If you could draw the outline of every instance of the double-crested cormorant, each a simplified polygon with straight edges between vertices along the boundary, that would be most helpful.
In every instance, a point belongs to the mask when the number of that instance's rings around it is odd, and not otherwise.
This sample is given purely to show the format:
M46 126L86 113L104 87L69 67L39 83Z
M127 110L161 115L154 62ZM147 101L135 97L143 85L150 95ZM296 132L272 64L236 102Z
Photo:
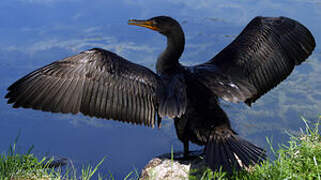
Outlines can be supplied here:
M210 167L215 170L222 166L223 170L230 171L233 167L239 169L261 161L266 156L265 151L241 138L232 130L228 117L218 104L218 97L234 103L243 102L249 105L277 85L289 75L295 66L301 64L311 53L315 46L315 41L310 31L298 22L287 17L257 17L252 20L235 40L214 57L205 63L193 66L183 66L178 61L184 49L185 40L183 30L177 21L168 16L160 16L145 20L129 20L128 24L145 27L157 31L167 37L167 47L157 60L156 68L157 74L142 66L131 62L107 50L96 48L81 52L80 54L57 61L32 72L11 85L6 96L9 104L13 103L14 108L20 107L37 109L45 111L77 114L79 111L85 115L107 119L111 119L154 127L155 124L160 125L162 117L166 116L174 119L177 136L184 145L184 155L188 155L190 141L199 145L205 145L205 158Z

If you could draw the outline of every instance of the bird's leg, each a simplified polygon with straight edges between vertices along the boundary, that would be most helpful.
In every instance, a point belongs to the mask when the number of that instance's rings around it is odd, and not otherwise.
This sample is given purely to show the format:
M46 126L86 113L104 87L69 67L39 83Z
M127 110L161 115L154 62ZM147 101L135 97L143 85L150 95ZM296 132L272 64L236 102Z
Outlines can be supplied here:
M188 160L192 160L199 157L200 155L200 153L197 153L200 151L194 151L190 152L189 149L189 142L190 141L187 140L183 141L184 147L184 152L182 157L180 152L180 157L173 158L176 160L180 160L184 161Z
M187 140L183 142L184 146L184 155L183 160L192 160L199 157L199 155L195 155L195 153L194 155L195 151L191 152L189 150L189 141Z
M188 158L189 156L189 144L188 140L183 142L184 146L184 158Z
M189 155L189 144L188 140L184 140L183 142L182 140L184 147L184 152L182 157L181 153L178 153L180 154L173 159L177 160L181 160L185 161L183 160L188 160L190 156Z

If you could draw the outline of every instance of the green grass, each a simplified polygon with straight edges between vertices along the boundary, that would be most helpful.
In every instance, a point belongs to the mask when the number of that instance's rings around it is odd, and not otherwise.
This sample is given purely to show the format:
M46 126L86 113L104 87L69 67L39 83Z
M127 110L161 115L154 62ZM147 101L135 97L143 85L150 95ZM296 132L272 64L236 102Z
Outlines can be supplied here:
M35 179L36 177L40 179L41 178L49 178L54 172L50 173L47 169L43 167L47 165L42 164L45 162L46 158L44 158L40 160L34 157L31 153L32 147L24 154L16 154L16 145L17 137L16 140L13 146L10 146L9 151L5 154L1 154L0 159L0 179Z
M75 170L66 169L66 173L62 173L61 168L48 168L49 164L54 160L44 157L40 160L31 153L33 146L25 153L21 154L16 153L16 146L19 135L15 141L13 145L9 148L8 152L1 154L0 159L0 180L26 180L41 179L45 180L50 179L50 180L55 179L55 180L66 179L73 179L77 180L80 179L85 180L89 180L96 172L104 160L103 158L95 167L89 166L82 169L79 177ZM103 179L100 177L99 175L99 179Z
M290 140L287 145L281 145L278 151L275 151L271 145L271 149L277 159L272 162L267 160L260 165L255 166L250 168L250 172L243 171L239 172L235 172L232 176L228 176L225 172L213 172L209 169L206 169L199 177L191 176L190 179L202 179L200 180L215 179L221 180L225 179L248 180L255 180L259 179L272 180L287 179L285 180L296 179L321 180L321 138L319 130L321 116L317 123L311 128L306 119L302 118L306 126L305 130L301 131L300 135L294 135L290 134Z
M277 159L272 162L267 160L261 164L250 168L250 172L245 171L237 172L230 176L224 172L213 172L209 169L197 170L203 173L194 176L190 176L191 180L223 179L250 180L264 179L269 180L288 179L306 179L321 180L321 138L319 130L321 115L319 121L311 127L305 118L302 119L306 125L305 129L298 135L289 134L290 138L288 145L280 145L279 151L275 151L272 147L271 149ZM46 157L39 159L31 153L33 146L24 154L16 153L16 142L10 147L7 153L0 154L0 180L5 179L15 180L24 179L78 179L89 180L97 171L97 170L104 160L103 158L95 167L90 166L82 168L81 172L78 176L74 170L69 170L65 173L63 173L58 169L47 168L48 164L53 160L48 161ZM138 171L134 170L124 177L125 180L134 179L138 179L139 175ZM98 179L108 179L113 180L115 179L111 173L108 175L102 176L98 175Z

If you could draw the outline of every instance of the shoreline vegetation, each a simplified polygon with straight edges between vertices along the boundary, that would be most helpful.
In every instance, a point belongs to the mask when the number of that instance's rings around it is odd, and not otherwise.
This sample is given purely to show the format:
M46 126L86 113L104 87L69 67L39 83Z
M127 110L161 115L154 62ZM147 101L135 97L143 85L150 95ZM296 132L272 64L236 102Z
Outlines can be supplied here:
M305 129L300 129L300 133L295 135L288 133L290 138L287 145L280 145L278 150L273 149L271 145L271 150L275 157L274 161L265 160L262 164L251 167L249 171L245 171L236 172L230 176L223 172L213 172L209 169L199 170L194 171L201 171L201 173L192 173L188 178L193 180L218 179L244 179L248 180L265 179L312 179L321 180L321 137L319 129L320 127L321 115L315 123L308 123L307 119L301 117L305 124ZM54 158L48 159L47 157L37 158L32 152L33 146L25 153L20 154L16 152L16 146L18 138L16 138L14 144L10 146L8 152L0 154L0 180L5 180L40 179L44 180L51 179L72 179L76 180L80 179L84 180L88 180L95 176L95 179L115 179L111 173L107 172L103 175L97 173L97 171L104 160L104 158L94 166L83 167L78 175L76 170L71 168L50 168L54 162ZM134 170L124 177L125 180L134 179L139 179L140 173L136 170ZM267 141L271 144L268 138Z

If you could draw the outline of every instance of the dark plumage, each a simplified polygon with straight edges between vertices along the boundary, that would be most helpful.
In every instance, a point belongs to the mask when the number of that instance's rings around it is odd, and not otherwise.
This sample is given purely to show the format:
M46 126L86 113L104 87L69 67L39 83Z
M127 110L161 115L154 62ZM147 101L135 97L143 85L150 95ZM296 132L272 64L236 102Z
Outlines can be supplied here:
M14 109L20 107L37 109L50 112L75 113L81 112L85 115L151 126L160 125L162 117L167 116L174 119L177 135L184 144L184 154L188 156L189 146L189 141L201 145L205 145L205 157L210 167L215 170L222 166L224 170L229 172L234 168L239 169L261 161L266 156L265 151L241 138L232 130L227 116L218 103L218 97L234 103L244 102L250 105L257 99L277 85L289 75L295 66L303 62L312 52L315 46L315 41L309 30L296 21L285 17L257 17L252 20L235 40L212 59L202 64L188 67L181 65L178 61L184 49L185 40L183 31L178 22L169 17L160 16L145 20L130 20L129 24L146 27L159 32L167 37L167 48L158 58L156 68L157 74L142 66L133 63L109 51L97 48L85 51L77 55L60 60L32 72L11 85L6 96L9 104L13 104Z

